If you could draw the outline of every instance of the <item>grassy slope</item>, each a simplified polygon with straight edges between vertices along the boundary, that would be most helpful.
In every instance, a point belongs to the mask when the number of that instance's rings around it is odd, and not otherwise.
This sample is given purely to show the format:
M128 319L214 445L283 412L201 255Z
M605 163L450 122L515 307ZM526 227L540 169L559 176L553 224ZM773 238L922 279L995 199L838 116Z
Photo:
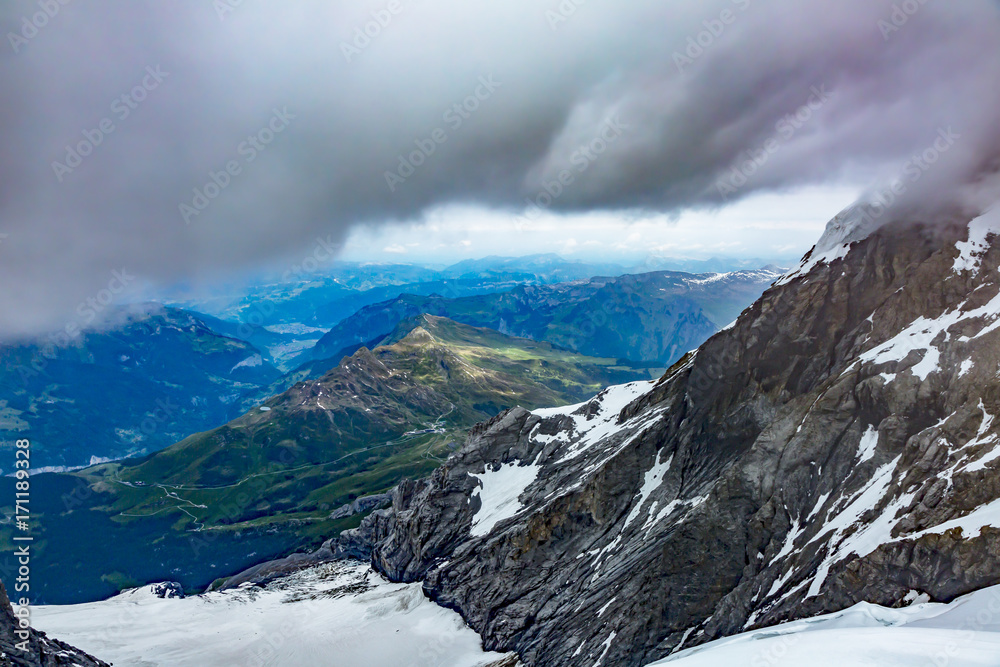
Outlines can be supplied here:
M221 428L191 437L131 467L112 464L84 471L92 481L117 487L118 501L113 508L129 515L157 511L182 504L206 506L186 508L196 519L180 513L180 523L233 524L279 513L321 513L359 495L388 489L402 476L423 474L437 466L450 444L462 441L466 428L514 405L536 407L577 401L592 395L609 383L637 379L638 372L612 365L614 361L584 357L541 343L508 337L491 330L470 327L427 315L404 338L391 345L358 352L320 380L299 385L268 402L269 411L254 410ZM408 431L432 429L435 433L405 435ZM155 482L177 488L149 487Z

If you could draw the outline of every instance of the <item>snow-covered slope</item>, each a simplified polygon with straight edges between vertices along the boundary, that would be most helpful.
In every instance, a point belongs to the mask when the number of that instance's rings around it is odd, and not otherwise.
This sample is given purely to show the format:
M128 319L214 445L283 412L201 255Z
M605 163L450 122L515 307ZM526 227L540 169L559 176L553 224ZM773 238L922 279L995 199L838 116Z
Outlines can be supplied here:
M1000 587L993 587L960 598L950 604L918 603L906 608L894 609L863 603L841 612L739 635L680 652L647 667L799 667L806 665L813 667L910 667L920 665L936 665L952 667L995 667L1000 664Z
M68 641L72 641L116 665L132 667L193 667L198 666L309 667L478 667L503 659L504 655L483 652L479 636L467 627L459 616L427 600L418 585L391 584L367 567L352 562L320 566L275 582L263 589L251 587L181 599L156 597L149 586L128 591L106 601L70 606L41 606L33 609L34 626Z

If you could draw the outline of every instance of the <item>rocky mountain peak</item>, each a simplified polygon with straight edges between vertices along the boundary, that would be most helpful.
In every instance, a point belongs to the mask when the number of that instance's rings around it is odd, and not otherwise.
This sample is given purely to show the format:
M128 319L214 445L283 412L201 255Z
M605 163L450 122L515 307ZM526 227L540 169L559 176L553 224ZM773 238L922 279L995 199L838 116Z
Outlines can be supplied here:
M802 267L782 278L728 328L674 365L660 381L623 384L581 404L558 409L509 411L472 431L466 444L429 478L397 487L391 509L379 511L339 538L341 553L369 554L375 568L397 581L423 581L427 595L462 614L492 650L516 650L527 665L644 665L678 650L747 629L843 608L863 600L899 607L917 595L944 602L1000 580L1000 449L997 445L1000 409L1000 247L987 216L965 225L887 224L854 241L844 220L833 252L812 253Z

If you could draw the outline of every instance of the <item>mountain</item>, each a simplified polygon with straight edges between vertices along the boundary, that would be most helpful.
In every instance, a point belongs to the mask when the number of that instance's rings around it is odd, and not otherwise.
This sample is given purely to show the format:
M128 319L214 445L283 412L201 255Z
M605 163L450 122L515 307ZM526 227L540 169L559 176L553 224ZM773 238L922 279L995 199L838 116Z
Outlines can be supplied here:
M545 341L587 355L624 359L665 367L703 342L720 327L729 323L781 274L767 269L724 274L694 275L670 272L659 272L545 285L520 286L509 292L452 299L439 296L424 297L408 295L364 308L329 331L302 361L325 359L352 345L379 340L393 330L399 322L421 313L431 313L474 326L487 327L522 337Z
M339 284L355 290L366 290L382 286L411 284L436 280L442 278L441 271L443 267L408 263L374 262L358 262L336 261L330 274Z
M220 301L212 300L174 303L189 308L204 308L213 314L200 316L213 330L224 335L243 339L264 351L266 358L283 370L289 370L294 359L304 350L312 347L327 330L365 306L395 298L402 294L430 295L435 294L457 297L511 290L519 284L533 284L540 280L533 274L517 274L457 279L439 278L435 272L420 282L366 286L362 289L348 287L327 277L306 281L258 285L249 289L246 294Z
M437 280L414 283L376 287L363 291L356 291L343 295L337 299L314 305L314 318L317 323L326 323L327 330L367 306L394 299L404 294L423 296L437 295L452 298L508 291L522 284L534 284L540 281L536 275L524 273L476 278L444 278Z
M450 298L509 291L520 285L545 284L585 278L596 275L621 275L627 270L616 264L569 261L555 255L535 255L524 257L492 257L464 261L445 268L400 264L334 262L326 271L305 272L302 265L282 275L259 279L247 286L226 288L211 296L190 297L179 294L168 301L169 305L206 314L201 318L220 334L244 339L265 352L266 358L285 371L292 370L300 353L314 345L323 333L364 307L396 298L404 294L428 296L438 295Z
M367 560L393 582L421 582L427 596L460 614L482 636L486 650L517 652L527 667L608 664L638 667L725 636L848 608L862 601L897 608L919 600L945 603L1000 582L1000 450L996 417L1000 412L1000 239L1000 216L994 213L972 222L888 224L861 239L837 240L816 249L728 327L674 365L660 380L616 386L583 403L555 409L512 409L473 429L466 444L429 477L396 486L389 509L378 510L327 546L327 554Z
M614 360L585 357L546 344L517 338L431 316L420 316L398 327L390 344L372 350L362 348L320 379L298 384L226 425L190 437L147 457L97 466L77 473L33 476L41 552L33 564L39 595L50 603L90 600L110 595L127 586L170 577L189 588L203 588L219 577L304 546L316 546L331 534L357 525L361 517L350 512L331 519L331 512L361 497L386 491L403 478L428 475L463 440L470 426L518 404L534 407L580 400L611 384L650 376L647 370L618 366ZM0 478L0 497L14 498L13 478ZM9 535L10 525L0 525L0 534ZM0 560L11 566L7 553Z
M36 470L51 466L83 466L101 458L119 458L158 450L196 431L204 430L228 421L230 407L242 394L272 384L280 375L251 344L216 333L194 313L148 304L138 310L121 310L105 328L90 330L60 344L39 342L0 346L0 438L11 447L14 439L29 438L32 442L32 464Z
M761 268L771 268L794 265L797 261L784 258L748 258L714 257L702 260L686 258L666 257L659 257L654 255L647 258L640 264L630 268L629 273L635 273L657 271L675 271L698 274L707 273L724 273L754 270Z
M481 259L465 260L452 265L442 272L447 277L463 279L525 275L534 277L535 281L543 284L563 282L586 279L596 275L618 276L627 273L627 269L622 265L611 263L591 263L579 261L567 260L556 254L550 253L516 257L489 256Z
M620 276L628 271L618 264L569 261L555 255L535 255L524 257L492 257L463 261L443 269L402 265L336 263L327 274L283 276L206 298L173 298L168 305L204 313L201 317L216 333L245 340L261 350L267 360L285 372L296 372L305 361L325 361L324 372L337 363L340 350L377 342L380 336L364 340L364 332L350 336L350 322L341 327L350 343L334 349L324 342L323 357L309 352L327 331L366 307L392 301L405 295L451 299L508 292L522 286L533 286L588 279L594 275ZM735 265L732 260L687 263L692 266L725 267ZM762 289L737 301L745 307ZM760 266L746 260L741 266Z

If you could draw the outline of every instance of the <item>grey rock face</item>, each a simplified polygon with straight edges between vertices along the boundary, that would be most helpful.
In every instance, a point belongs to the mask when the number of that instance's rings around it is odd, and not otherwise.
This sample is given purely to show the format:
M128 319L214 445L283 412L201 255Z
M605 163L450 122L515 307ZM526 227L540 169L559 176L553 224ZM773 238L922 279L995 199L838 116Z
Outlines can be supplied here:
M31 629L26 640L17 634L19 622L13 611L4 586L0 582L0 665L7 667L110 667L110 665L65 643L48 637L45 633Z
M332 541L326 541L321 548L309 554L295 553L283 558L262 563L254 566L227 579L217 590L228 590L238 588L244 584L251 584L263 586L272 581L312 567L343 558L335 558L331 546Z
M151 589L153 594L158 597L167 599L172 598L184 598L183 586L176 582L163 582L152 585Z
M748 629L841 609L860 601L900 606L913 590L940 602L1000 581L1000 419L1000 244L994 236L979 245L966 243L968 228L960 225L887 227L772 287L730 327L673 366L660 381L613 388L583 405L554 410L511 410L475 428L465 446L426 480L404 483L394 490L392 508L374 513L330 546L338 557L368 558L385 576L398 581L422 581L429 597L461 613L490 650L516 651L528 666L644 665L675 651Z
M352 502L344 505L335 510L329 515L329 519L333 520L346 518L378 508L391 502L391 496L388 494L376 494L374 495L361 497L356 499Z

